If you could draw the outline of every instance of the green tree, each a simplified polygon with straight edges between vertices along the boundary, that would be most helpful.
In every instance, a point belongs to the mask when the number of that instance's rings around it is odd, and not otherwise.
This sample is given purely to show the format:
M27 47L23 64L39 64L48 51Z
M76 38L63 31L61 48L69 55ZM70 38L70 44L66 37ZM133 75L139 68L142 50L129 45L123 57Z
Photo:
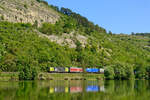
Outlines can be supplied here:
M105 69L105 73L104 74L106 79L114 79L115 75L113 67L109 66L108 65Z

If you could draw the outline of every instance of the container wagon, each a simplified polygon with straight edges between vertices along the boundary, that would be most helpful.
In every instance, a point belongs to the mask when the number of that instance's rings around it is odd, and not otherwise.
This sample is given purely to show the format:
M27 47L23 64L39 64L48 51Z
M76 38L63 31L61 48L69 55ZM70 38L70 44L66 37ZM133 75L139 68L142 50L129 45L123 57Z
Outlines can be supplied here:
M68 73L69 72L69 68L65 67L55 67L55 72L58 73Z
M99 69L97 68L86 68L86 72L91 73L99 73Z
M83 72L83 69L82 68L78 68L70 67L70 73L79 73Z

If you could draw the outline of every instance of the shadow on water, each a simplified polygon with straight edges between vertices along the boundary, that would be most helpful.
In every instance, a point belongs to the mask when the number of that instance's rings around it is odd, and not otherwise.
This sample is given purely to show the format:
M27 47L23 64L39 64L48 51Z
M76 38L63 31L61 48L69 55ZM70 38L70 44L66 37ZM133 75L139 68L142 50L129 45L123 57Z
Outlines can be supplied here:
M133 81L77 81L73 80L75 81L34 81L14 82L0 82L0 100L48 100L46 99L51 100L149 100L150 94L150 81L139 80Z

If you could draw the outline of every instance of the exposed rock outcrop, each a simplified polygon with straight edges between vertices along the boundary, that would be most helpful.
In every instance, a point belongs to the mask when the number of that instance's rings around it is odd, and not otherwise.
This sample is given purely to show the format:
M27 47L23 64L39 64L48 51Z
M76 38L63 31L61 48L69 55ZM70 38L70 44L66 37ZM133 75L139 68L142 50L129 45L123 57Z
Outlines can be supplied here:
M46 22L55 23L59 18L60 17L59 14L47 5L43 3L40 3L35 0L0 0L0 20L3 20L11 22L18 22L29 23L27 22L34 24L36 22L39 24L37 25L41 25L41 23Z

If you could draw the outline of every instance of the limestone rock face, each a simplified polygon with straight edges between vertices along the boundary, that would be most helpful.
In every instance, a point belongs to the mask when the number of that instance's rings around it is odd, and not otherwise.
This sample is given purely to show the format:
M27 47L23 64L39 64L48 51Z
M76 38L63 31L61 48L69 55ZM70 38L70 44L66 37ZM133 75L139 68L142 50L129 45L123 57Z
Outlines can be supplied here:
M47 22L54 23L59 19L60 15L55 11L47 5L43 3L40 3L35 0L0 0L0 21L5 20L5 21L14 22L18 22L29 23L27 22L34 24L36 21L40 26L43 22Z
M88 37L78 34L74 35L76 34L73 32L69 34L65 33L64 32L61 36L55 35L46 35L41 33L37 31L34 31L38 33L40 37L45 37L49 39L50 41L55 42L58 44L62 45L63 46L67 45L69 48L76 48L77 47L75 42L76 42L77 39L81 44L81 45L83 48L87 45L88 41L87 43L88 39Z

